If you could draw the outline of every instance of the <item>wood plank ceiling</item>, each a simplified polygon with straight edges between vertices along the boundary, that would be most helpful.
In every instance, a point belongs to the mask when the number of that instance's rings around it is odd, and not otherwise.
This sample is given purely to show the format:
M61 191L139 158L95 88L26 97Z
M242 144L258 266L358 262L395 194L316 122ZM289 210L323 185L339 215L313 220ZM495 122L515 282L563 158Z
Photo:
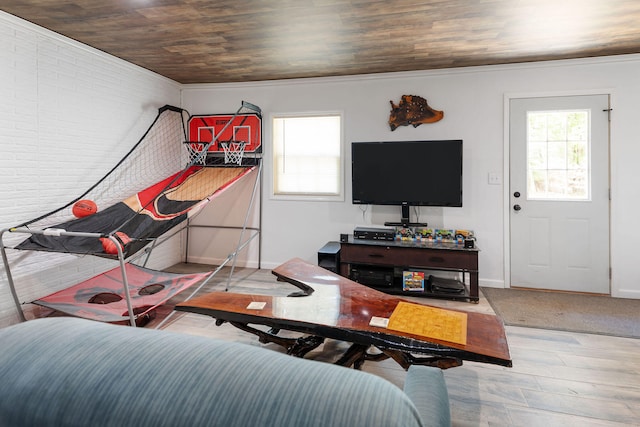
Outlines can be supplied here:
M640 52L640 0L628 0L300 0L1 0L0 9L7 12L182 83L217 83L332 76L448 68L624 54Z

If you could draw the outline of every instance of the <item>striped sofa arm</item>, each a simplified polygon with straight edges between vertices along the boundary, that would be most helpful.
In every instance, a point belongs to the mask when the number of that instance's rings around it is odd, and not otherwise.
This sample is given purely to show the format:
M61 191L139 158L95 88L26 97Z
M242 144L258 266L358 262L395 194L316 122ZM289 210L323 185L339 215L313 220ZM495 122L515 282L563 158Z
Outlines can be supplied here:
M412 365L409 369L405 381L404 390L407 395L413 402L420 413L425 424L431 426L451 426L450 405L446 385L442 371L438 368Z

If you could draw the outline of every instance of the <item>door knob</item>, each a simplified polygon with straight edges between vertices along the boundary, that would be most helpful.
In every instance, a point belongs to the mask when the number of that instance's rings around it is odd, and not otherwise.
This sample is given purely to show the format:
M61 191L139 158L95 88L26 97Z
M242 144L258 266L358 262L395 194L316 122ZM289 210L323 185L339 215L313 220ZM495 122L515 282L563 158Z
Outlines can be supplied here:
M513 206L513 208L515 211L519 211L521 210L521 206L517 204Z

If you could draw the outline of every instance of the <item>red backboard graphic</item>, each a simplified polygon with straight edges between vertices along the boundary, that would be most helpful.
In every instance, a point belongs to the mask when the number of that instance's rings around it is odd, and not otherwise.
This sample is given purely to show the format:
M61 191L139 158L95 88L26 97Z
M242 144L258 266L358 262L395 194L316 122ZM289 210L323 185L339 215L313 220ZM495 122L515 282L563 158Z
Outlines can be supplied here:
M232 114L226 115L206 115L192 116L189 120L188 124L189 134L189 141L194 142L210 142L218 135L216 142L209 147L209 152L223 152L220 142L234 141L247 143L244 148L245 153L261 152L261 118L255 114L239 114L234 118ZM227 124L233 117L231 124L224 129ZM192 144L197 151L196 145L201 144Z

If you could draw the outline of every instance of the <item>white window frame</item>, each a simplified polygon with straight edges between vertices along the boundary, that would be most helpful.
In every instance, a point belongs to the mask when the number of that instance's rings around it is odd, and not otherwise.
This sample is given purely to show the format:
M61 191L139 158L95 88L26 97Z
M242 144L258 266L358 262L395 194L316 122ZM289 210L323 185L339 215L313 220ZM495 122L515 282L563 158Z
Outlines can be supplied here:
M574 109L570 110L550 110L528 111L526 116L527 136L527 166L527 182L526 180L527 187L526 196L527 200L562 202L560 201L579 202L587 202L591 201L591 188L592 184L591 171L591 117L592 111L587 109ZM531 195L529 189L532 171L529 164L530 146L531 142L529 132L530 120L530 116L534 114L552 114L555 113L586 113L586 152L587 160L584 169L586 173L586 181L585 186L586 194L583 196L571 197L566 195L562 196L536 195L538 196ZM548 147L550 143L555 142L563 143L566 145L571 141L567 136L564 140L552 141L548 139L539 142L544 143ZM553 169L547 165L542 170L550 171ZM566 172L571 169L565 164L565 168L560 170Z
M345 185L344 178L345 161L344 156L344 113L341 111L325 111L321 112L283 113L273 113L270 118L271 134L271 145L270 150L271 154L270 165L271 169L270 190L270 198L274 200L320 201L344 201L344 189ZM337 186L338 192L333 194L309 192L291 193L276 193L276 162L278 154L276 145L275 128L274 124L276 119L299 118L322 117L328 116L338 116L340 120L339 163L337 173Z

